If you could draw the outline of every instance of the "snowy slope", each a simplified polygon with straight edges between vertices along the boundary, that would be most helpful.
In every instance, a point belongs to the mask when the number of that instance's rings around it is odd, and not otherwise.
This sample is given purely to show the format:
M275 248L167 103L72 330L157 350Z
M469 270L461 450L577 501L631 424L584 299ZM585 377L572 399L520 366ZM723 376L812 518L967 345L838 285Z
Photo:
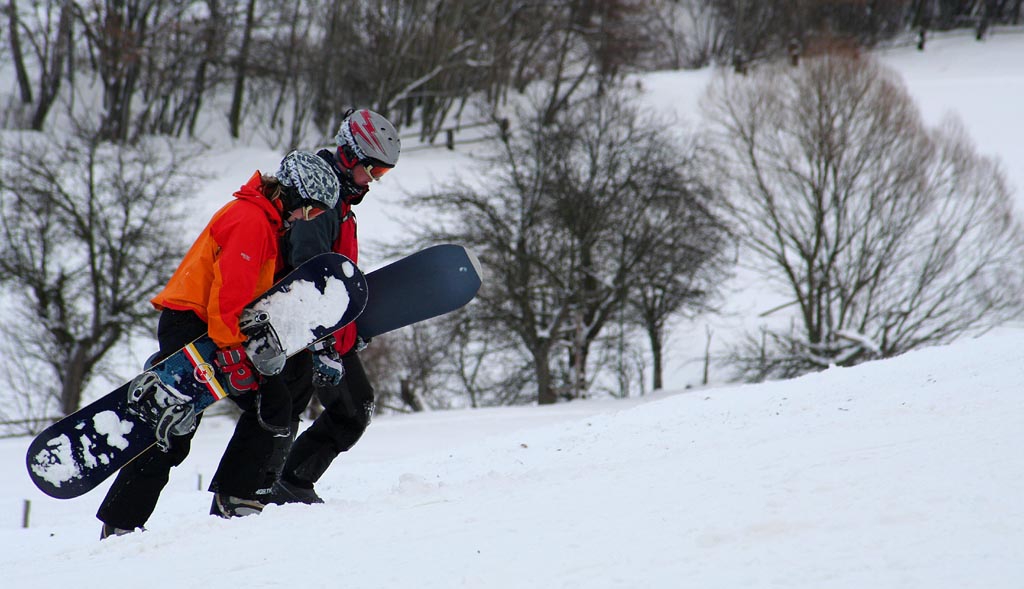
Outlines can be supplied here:
M1020 587L1024 576L1024 399L1018 387L1024 373L1019 351L1024 331L1007 330L978 339L850 369L837 369L788 382L671 394L627 402L583 402L560 406L447 412L377 420L357 447L327 473L321 488L326 505L269 507L262 516L226 522L204 515L210 495L195 489L195 472L210 474L229 432L225 422L205 423L188 463L177 471L147 532L98 543L98 523L91 517L101 493L62 503L39 496L19 471L25 440L0 441L0 455L10 474L0 485L0 565L7 587L389 587ZM33 498L32 528L17 529L21 497Z
M327 472L320 488L327 505L270 507L262 516L231 521L209 518L206 486L231 431L224 419L205 420L187 462L176 470L146 532L99 543L95 510L107 486L70 502L48 499L31 486L23 466L28 439L0 439L0 586L53 588L308 587L603 587L1024 588L1024 360L1024 328L1006 328L980 338L849 369L837 369L788 382L676 392L625 401L591 401L563 405L448 412L376 419L359 445ZM927 51L890 50L882 57L902 73L929 122L952 110L962 117L982 151L999 155L1024 202L1024 120L1020 98L1024 89L1024 33L1002 30L982 45L960 35L930 41ZM412 151L360 207L361 237L386 243L402 234L400 197L408 190L420 190L467 165L466 152ZM198 227L256 167L272 170L281 154L246 147L206 159L214 178L197 202ZM708 72L652 74L643 81L648 100L690 119ZM695 382L691 360L704 343L680 341L673 352L673 387ZM737 311L764 311L765 295L751 289L731 305ZM25 500L31 500L30 528L21 528ZM368 269L378 262L371 249L364 260Z

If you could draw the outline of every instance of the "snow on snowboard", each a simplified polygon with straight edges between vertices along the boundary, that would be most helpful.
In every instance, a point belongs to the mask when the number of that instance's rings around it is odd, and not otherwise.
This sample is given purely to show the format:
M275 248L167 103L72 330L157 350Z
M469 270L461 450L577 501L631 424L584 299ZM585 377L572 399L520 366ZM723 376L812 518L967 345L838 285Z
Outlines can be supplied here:
M280 346L289 357L354 320L364 340L461 308L475 296L481 284L478 262L463 246L447 244L428 248L365 275L346 257L333 253L317 255L293 271L248 306L241 320L250 339L246 344L247 352L258 366L268 347ZM48 427L31 442L25 458L31 480L48 496L63 499L77 497L90 491L149 447L162 444L179 429L186 432L196 414L227 395L227 379L212 366L216 345L205 335L113 391Z

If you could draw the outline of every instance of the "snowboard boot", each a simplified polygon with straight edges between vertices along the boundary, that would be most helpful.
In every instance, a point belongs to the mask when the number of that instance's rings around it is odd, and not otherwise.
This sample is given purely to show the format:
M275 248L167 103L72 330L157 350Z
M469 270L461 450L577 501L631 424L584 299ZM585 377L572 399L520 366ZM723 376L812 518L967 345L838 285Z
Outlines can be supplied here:
M246 516L260 514L265 504L258 500L241 498L217 492L215 493L212 501L210 514L214 515L227 519Z
M121 536L129 534L143 528L128 529L120 528L105 523L102 525L100 539L102 540L112 536Z
M272 503L278 505L293 503L310 504L321 504L325 502L321 499L311 484L307 487L287 481L283 479L279 479L273 485L270 490L261 496L261 500L267 503Z
M148 371L136 377L130 384L127 396L127 410L142 420L154 430L158 447L165 452L169 450L171 443L170 437L186 435L195 430L197 421L191 398L162 381L156 373Z

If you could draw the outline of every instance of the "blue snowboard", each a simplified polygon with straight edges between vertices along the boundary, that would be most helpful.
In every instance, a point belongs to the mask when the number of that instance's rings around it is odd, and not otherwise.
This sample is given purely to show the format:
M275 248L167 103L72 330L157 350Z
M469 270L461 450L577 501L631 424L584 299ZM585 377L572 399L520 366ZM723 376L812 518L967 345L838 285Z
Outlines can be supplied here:
M77 497L91 490L141 453L158 442L153 426L128 409L130 388L141 376L46 428L31 442L26 455L28 472L35 485L49 496L61 499ZM247 307L273 328L281 347L289 357L354 320L366 305L368 291L365 277L351 261L339 254L327 253L312 258L286 276ZM218 348L209 337L204 335L149 369L143 376L154 375L176 392L188 397L196 415L227 395L227 381L213 366L213 356Z

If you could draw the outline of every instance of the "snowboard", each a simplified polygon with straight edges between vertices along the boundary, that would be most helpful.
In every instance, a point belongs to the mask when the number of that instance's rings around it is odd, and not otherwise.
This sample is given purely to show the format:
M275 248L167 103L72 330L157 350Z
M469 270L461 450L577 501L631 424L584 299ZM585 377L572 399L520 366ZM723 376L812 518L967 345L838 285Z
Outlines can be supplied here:
M35 485L49 496L61 499L77 497L89 491L150 447L167 441L169 436L190 431L188 420L228 395L229 385L226 377L214 365L215 343L206 334L151 367L127 383L48 427L31 442L26 457L28 472ZM284 360L353 321L366 306L368 291L366 276L347 258L334 252L317 255L293 270L245 308L239 324L247 335L246 353L261 374L274 374L283 368Z

